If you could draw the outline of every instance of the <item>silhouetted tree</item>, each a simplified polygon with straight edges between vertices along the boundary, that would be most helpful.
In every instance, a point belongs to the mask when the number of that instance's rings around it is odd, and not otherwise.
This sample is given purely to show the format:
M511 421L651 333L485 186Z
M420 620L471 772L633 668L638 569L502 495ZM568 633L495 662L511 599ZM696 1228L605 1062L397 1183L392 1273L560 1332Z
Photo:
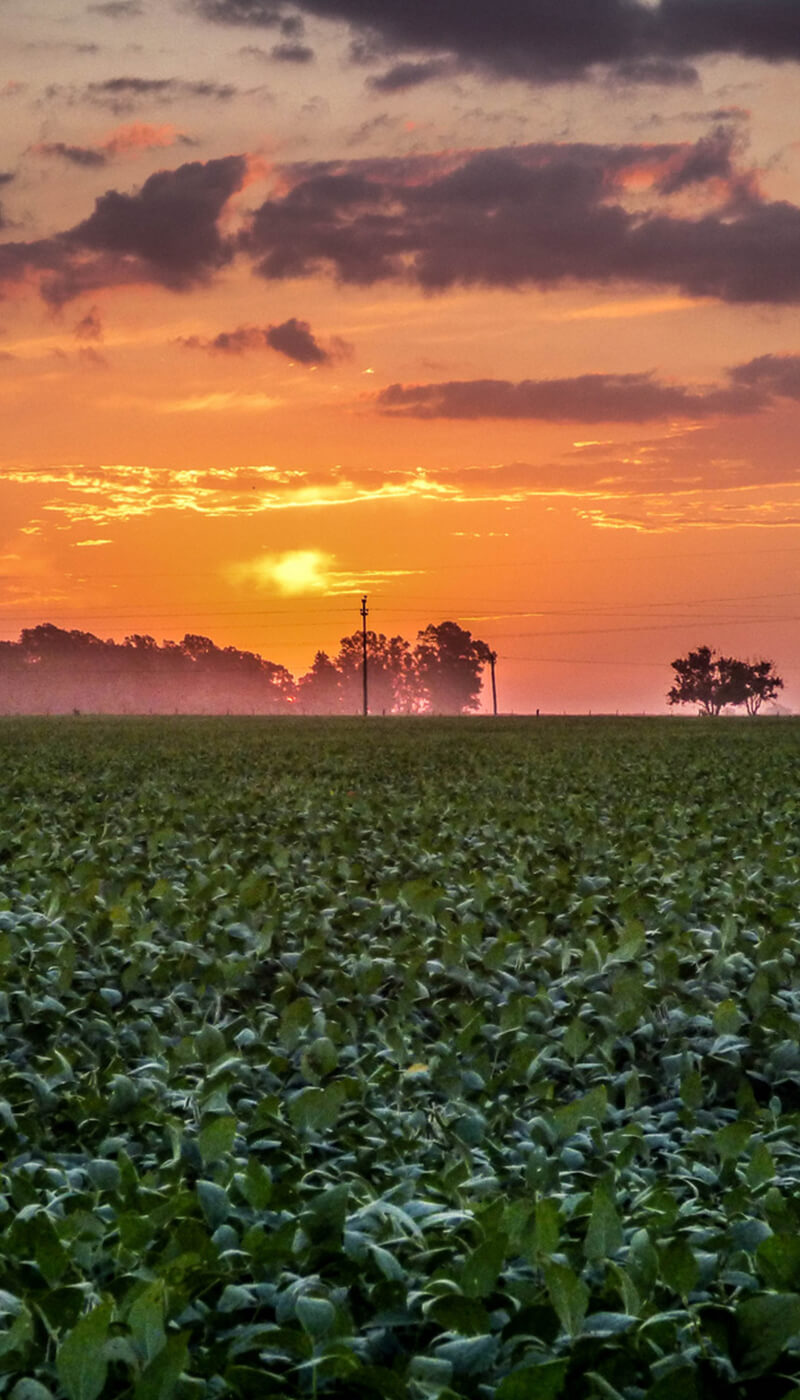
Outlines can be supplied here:
M771 699L783 685L783 681L774 671L773 663L765 660L751 662L719 655L711 647L703 646L685 656L672 662L672 667L677 679L667 694L668 704L697 704L702 714L717 716L725 706L745 706L749 715L756 714L764 700Z
M432 624L418 633L417 643L413 653L414 667L424 710L440 713L461 714L476 710L479 705L482 667L490 661L491 651L485 642L472 638L471 633L452 621L445 621L437 625Z
M331 714L339 712L342 706L341 685L340 673L325 651L317 651L311 669L298 681L298 701L302 712L310 714Z
M415 705L414 670L409 643L399 635L391 638L368 629L367 640L369 708L372 713L391 712L409 712ZM335 663L339 675L343 710L355 713L360 710L362 701L362 670L363 664L362 635L360 631L342 639Z
M775 698L779 690L783 689L784 682L774 669L774 663L763 658L756 661L730 660L731 677L737 691L737 699L728 703L744 704L749 715L756 715L764 702Z

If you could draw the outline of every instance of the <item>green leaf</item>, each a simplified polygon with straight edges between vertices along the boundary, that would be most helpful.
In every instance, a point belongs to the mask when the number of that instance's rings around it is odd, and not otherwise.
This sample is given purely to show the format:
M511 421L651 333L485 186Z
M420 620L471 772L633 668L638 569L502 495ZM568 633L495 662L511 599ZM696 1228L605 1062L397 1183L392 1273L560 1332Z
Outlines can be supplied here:
M9 1396L9 1400L53 1400L52 1392L37 1379L25 1377L16 1382Z
M216 1161L232 1151L237 1127L237 1119L232 1115L221 1115L207 1120L201 1128L197 1141L204 1166Z
M722 1162L737 1161L742 1154L753 1132L753 1125L743 1121L735 1121L725 1125L714 1133L713 1142Z
M166 1342L164 1323L165 1295L163 1280L157 1280L142 1291L131 1306L128 1315L128 1324L138 1353L145 1363L150 1362L163 1348Z
M689 1244L683 1238L677 1238L669 1243L660 1250L659 1256L660 1272L665 1283L685 1300L696 1284L699 1276L699 1264Z
M753 1149L745 1171L746 1180L749 1186L755 1190L775 1177L775 1164L771 1153L765 1142L758 1142Z
M555 1400L562 1394L568 1365L567 1360L554 1360L524 1367L506 1376L497 1388L496 1400Z
M684 1366L679 1366L671 1370L665 1375L661 1377L647 1390L645 1400L698 1400L698 1391L695 1371Z
M498 1348L498 1341L494 1336L485 1335L472 1338L458 1338L438 1344L435 1349L436 1356L448 1361L452 1366L454 1374L469 1376L483 1373L491 1367L495 1360Z
M448 1384L452 1376L452 1364L443 1358L420 1355L412 1358L408 1368L409 1378L422 1384L423 1387L431 1388L437 1391Z
M301 1090L294 1095L289 1103L289 1116L292 1123L298 1130L322 1132L332 1128L338 1117L342 1105L347 1095L345 1086L334 1080L324 1088L309 1087Z
M507 1238L499 1232L482 1243L467 1256L461 1271L461 1287L466 1297L483 1298L494 1289L504 1261L507 1244Z
M171 1400L188 1360L188 1333L170 1335L164 1347L145 1369L136 1384L133 1394L134 1400Z
M197 1195L204 1215L208 1224L212 1231L217 1229L227 1218L230 1211L230 1203L227 1193L224 1188L211 1181L201 1179L196 1182Z
M56 1368L60 1383L70 1400L96 1400L104 1387L108 1367L104 1347L114 1307L109 1300L97 1305L89 1314L80 1319L58 1348L56 1359Z
M588 1307L589 1293L585 1283L567 1266L552 1262L544 1268L544 1276L548 1294L564 1330L571 1336L575 1336L580 1330Z
M739 1355L739 1369L749 1376L759 1376L768 1372L780 1356L789 1340L800 1332L800 1295L796 1293L775 1293L756 1296L746 1300L737 1307L735 1314Z
M101 1191L113 1191L118 1189L121 1181L121 1173L117 1163L109 1159L100 1158L89 1162L86 1169L94 1186Z
M301 1068L306 1077L311 1078L315 1077L324 1078L333 1072L338 1066L339 1056L333 1041L328 1036L319 1036L308 1044L301 1059Z
M756 1254L757 1267L766 1284L779 1290L800 1288L800 1239L797 1235L773 1234L766 1238L759 1244Z
M702 1106L704 1097L703 1080L697 1069L686 1072L681 1078L680 1085L680 1091L681 1097L688 1108L696 1109Z
M245 1172L236 1174L236 1183L250 1206L257 1211L263 1211L268 1205L272 1195L272 1179L269 1170L256 1157L249 1157Z
M599 1122L604 1118L607 1106L607 1091L603 1084L592 1089L584 1095L557 1109L553 1116L553 1122L559 1138L563 1140L573 1135L584 1121Z
M658 1254L647 1230L639 1229L631 1236L626 1262L627 1269L637 1290L646 1297L650 1295L658 1273L659 1263Z
M623 1240L622 1222L616 1208L611 1186L608 1182L601 1182L595 1187L592 1198L592 1207L587 1231L584 1243L584 1252L588 1260L595 1261L609 1257L621 1247Z
M60 1240L52 1219L45 1211L39 1211L28 1223L29 1239L37 1266L51 1289L60 1281L69 1264L69 1257Z
M306 1332L315 1340L327 1336L333 1326L336 1315L334 1305L327 1299L314 1297L303 1293L296 1301L295 1308L297 1317Z
M732 999L726 999L719 1004L714 1012L713 1021L715 1030L721 1035L735 1035L742 1025L746 1018L737 1002Z
M311 1023L313 1016L313 1009L309 997L301 997L287 1004L281 1016L279 1033L281 1042L287 1049L292 1050L296 1047L304 1032Z
M445 1294L426 1306L425 1313L436 1322L440 1328L467 1336L478 1336L487 1332L490 1324L487 1310L476 1300L453 1294Z
M534 1236L536 1254L542 1255L551 1255L558 1250L562 1220L558 1202L554 1197L543 1197L537 1201L535 1209Z

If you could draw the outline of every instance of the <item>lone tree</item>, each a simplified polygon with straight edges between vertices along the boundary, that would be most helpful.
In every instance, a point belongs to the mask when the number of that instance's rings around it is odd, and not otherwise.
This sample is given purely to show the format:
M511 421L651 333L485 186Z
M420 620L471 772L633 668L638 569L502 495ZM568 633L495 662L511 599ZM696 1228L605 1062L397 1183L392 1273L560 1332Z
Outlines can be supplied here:
M672 666L676 679L667 696L668 704L697 704L701 714L717 716L724 707L745 705L748 714L755 715L764 701L772 699L783 686L783 680L775 673L773 662L762 659L752 662L719 655L710 647L702 646L685 657L673 661Z
M777 674L771 661L762 658L756 661L749 662L731 661L733 678L741 697L730 702L736 704L744 703L748 714L753 715L757 714L763 702L774 699L779 690L783 689L784 681Z

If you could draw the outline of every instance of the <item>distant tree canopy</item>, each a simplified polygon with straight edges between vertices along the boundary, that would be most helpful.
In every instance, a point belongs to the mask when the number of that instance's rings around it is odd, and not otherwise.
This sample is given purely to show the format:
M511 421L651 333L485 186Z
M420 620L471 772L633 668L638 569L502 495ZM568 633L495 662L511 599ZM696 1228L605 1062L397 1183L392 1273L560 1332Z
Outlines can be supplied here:
M288 670L255 654L232 647L219 648L207 637L187 633L181 642L165 641L159 645L151 635L133 634L120 643L78 630L64 630L48 622L22 631L18 643L0 642L0 711L21 713L85 711L117 713L222 713L226 712L336 714L358 713L362 705L362 633L343 638L335 659L319 650L308 672L296 681ZM421 630L414 648L402 637L367 632L369 706L371 713L466 713L478 708L482 669L490 654L488 646L450 620Z
M667 696L669 705L696 704L702 714L716 716L727 706L735 707L744 706L749 715L757 714L763 702L774 699L784 683L774 670L774 664L768 660L747 661L720 655L708 646L702 646L671 663L676 679Z

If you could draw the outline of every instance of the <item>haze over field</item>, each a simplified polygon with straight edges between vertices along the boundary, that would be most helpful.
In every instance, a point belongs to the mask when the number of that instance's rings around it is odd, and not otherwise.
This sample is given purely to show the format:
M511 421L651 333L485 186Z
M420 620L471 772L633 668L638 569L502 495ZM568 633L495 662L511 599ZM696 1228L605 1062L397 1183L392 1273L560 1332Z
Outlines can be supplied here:
M800 147L793 124L800 91L800 29L792 0L497 0L494 4L384 0L40 0L31 14L0 0L0 291L0 639L45 621L105 637L198 635L258 653L299 675L356 629L362 592L376 631L413 637L430 622L451 617L496 648L501 709L665 709L670 661L701 644L776 661L788 708L799 706L798 621L800 366Z

